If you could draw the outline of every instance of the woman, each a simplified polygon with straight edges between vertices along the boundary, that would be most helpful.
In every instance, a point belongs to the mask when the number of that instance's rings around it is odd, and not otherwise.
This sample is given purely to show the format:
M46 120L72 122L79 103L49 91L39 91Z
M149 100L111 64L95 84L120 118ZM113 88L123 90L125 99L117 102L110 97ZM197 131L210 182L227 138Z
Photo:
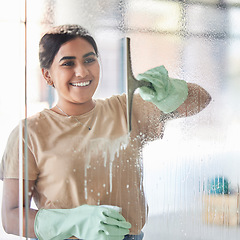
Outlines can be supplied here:
M163 67L153 69L139 76L139 79L149 80L154 88L142 88L140 94L134 97L131 135L127 136L126 107L126 96L122 95L103 100L94 100L93 96L99 83L100 70L97 45L94 40L84 28L74 25L66 25L54 28L43 36L40 42L40 63L45 80L56 89L58 96L57 104L51 109L46 109L32 117L28 118L28 141L22 145L27 144L29 171L29 202L33 197L39 210L30 209L28 218L29 222L29 237L44 239L65 239L74 236L80 239L94 240L105 239L125 240L130 239L141 240L143 236L142 229L146 221L147 209L143 190L142 177L141 151L144 144L162 136L165 120L182 116L192 115L202 110L210 101L210 96L206 91L196 84L187 84L183 81L169 78L166 71ZM4 182L2 222L6 232L18 235L19 231L18 172L18 140L19 128L17 127L10 135L3 159L2 177Z

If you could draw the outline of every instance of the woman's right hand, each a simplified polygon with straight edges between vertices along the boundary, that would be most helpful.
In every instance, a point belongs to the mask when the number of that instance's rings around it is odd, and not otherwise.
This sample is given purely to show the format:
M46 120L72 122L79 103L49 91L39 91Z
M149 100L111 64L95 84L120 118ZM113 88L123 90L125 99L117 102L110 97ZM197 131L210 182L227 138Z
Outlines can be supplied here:
M162 112L167 113L173 112L175 110L187 99L188 93L188 87L187 83L183 80L175 79L169 77L168 72L164 66L160 66L149 70L137 76L137 79L143 81L151 83L151 87L144 86L139 88L139 94L144 100L149 101L156 105Z

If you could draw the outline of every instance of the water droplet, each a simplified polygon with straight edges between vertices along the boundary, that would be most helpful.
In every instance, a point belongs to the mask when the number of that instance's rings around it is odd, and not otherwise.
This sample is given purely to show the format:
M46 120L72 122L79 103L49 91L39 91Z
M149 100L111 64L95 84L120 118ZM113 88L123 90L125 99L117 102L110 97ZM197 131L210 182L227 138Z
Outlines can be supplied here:
M129 185L126 185L127 190L129 187Z

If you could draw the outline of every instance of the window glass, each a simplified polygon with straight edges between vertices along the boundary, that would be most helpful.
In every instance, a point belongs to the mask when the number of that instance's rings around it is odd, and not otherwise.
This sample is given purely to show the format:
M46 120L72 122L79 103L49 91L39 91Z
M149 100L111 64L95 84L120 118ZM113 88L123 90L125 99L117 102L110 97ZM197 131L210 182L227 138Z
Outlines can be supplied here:
M157 1L129 1L128 10L128 27L132 30L143 32L148 32L154 31L152 32L164 31L166 32L179 31L181 26L179 20L181 16L181 7L177 3Z
M227 3L233 4L233 6L238 6L239 8L239 1L237 0L225 0L226 4Z
M198 4L216 4L220 2L217 0L192 0L191 3L195 4L193 3Z
M239 37L240 33L240 28L239 24L237 20L237 16L238 17L240 12L239 8L234 8L229 11L229 23L230 21L229 25L230 29L230 33L235 36Z
M145 145L143 149L143 158L138 158L139 162L131 163L120 154L120 163L106 160L109 153L109 147L103 140L99 145L105 156L105 164L98 169L109 169L108 176L99 174L89 179L87 173L91 168L90 164L84 174L84 192L86 200L93 189L88 188L92 179L96 180L92 187L99 190L96 199L90 199L95 204L103 204L102 193L108 199L109 192L118 192L114 197L119 205L140 201L130 189L130 185L122 186L124 176L132 180L135 185L139 183L136 178L142 179L148 207L148 219L142 230L144 234L144 240L175 239L226 239L236 240L240 238L239 217L239 179L240 171L239 160L240 154L238 140L240 129L240 109L239 105L240 77L240 26L239 22L240 6L237 0L176 1L138 0L93 0L89 1L79 0L51 0L19 1L6 1L0 11L0 26L4 37L0 39L1 65L0 112L1 129L0 152L3 156L9 134L18 125L20 120L52 107L57 103L58 97L55 89L47 84L40 69L38 57L38 45L42 34L52 26L67 24L80 24L89 30L97 42L100 54L101 80L94 98L103 99L126 92L126 85L124 81L123 52L121 41L122 37L130 37L132 69L135 76L151 68L162 65L166 67L170 77L197 84L210 93L212 101L204 110L193 116L167 121L163 137ZM5 232L0 221L0 239L19 239L19 237ZM139 170L139 175L127 175L123 174L127 167ZM65 150L70 151L68 157L73 158L79 151L74 145ZM120 171L124 172L118 182L112 185L112 177ZM1 200L7 198L2 192L4 182L0 181ZM123 212L127 217L132 210L125 208ZM31 208L36 210L38 204L32 201ZM226 8L218 6L219 2L228 4ZM119 153L119 143L112 152ZM72 173L76 175L77 167L73 167ZM128 194L129 198L125 198L121 191ZM109 182L109 186L103 183L104 179ZM100 193L100 189L110 189ZM142 217L139 212L135 216ZM121 145L120 152L125 148ZM19 222L23 224L21 216ZM139 186L142 191L142 182Z

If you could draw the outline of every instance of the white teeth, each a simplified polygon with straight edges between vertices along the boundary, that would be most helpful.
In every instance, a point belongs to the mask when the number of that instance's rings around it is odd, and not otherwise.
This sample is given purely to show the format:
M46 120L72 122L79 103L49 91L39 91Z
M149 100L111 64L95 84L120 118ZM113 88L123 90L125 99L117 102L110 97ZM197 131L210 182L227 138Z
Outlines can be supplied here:
M73 83L70 84L73 86L75 86L79 87L88 86L90 83L90 81L86 81L88 82Z

